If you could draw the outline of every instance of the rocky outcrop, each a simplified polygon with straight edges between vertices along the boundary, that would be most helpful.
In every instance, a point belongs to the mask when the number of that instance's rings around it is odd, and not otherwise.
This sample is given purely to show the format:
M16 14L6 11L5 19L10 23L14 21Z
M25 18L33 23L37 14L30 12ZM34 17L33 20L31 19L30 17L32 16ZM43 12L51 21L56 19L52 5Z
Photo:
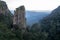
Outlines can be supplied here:
M2 1L0 1L0 22L2 22L10 26L12 23L12 15L7 6L6 2Z
M20 7L15 9L17 10L13 11L16 12L14 14L13 23L14 27L17 27L17 25L19 29L24 29L25 30L26 29L26 25L25 14L25 7L23 6Z
M14 27L18 27L20 29L26 29L26 25L25 14L25 8L26 7L22 6L18 8L16 8L16 10L14 12L14 17L11 16L13 16L9 10L7 6L6 2L2 1L0 1L0 15L3 15L1 16L0 17L1 18L0 21L4 22L6 24L11 26L13 23ZM12 20L13 17L13 22ZM1 20L1 19L2 19L3 20Z
M3 14L7 16L7 14L8 16L10 12L11 13L8 8L6 2L2 1L0 1L0 14Z

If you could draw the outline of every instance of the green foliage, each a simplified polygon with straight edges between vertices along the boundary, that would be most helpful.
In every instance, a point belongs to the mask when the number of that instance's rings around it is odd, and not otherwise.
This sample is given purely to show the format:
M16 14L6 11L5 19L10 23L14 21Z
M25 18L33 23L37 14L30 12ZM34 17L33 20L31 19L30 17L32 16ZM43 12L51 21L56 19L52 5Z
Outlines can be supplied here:
M1 22L0 23L0 40L7 40L12 39L15 35L11 32L12 31L8 29L6 24L5 24Z
M30 31L35 32L40 32L41 28L39 23L34 23L36 24L33 24Z
M25 40L46 40L48 36L48 33L46 32L42 32L40 31L41 27L40 29L40 24L38 23L34 23L36 24L32 25L31 29L28 31L24 33L23 38Z

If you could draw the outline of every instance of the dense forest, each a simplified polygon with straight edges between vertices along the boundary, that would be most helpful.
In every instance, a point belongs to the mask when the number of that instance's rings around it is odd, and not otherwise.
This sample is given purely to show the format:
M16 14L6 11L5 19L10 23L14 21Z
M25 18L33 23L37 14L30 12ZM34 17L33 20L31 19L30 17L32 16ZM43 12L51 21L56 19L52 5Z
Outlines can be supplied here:
M39 21L39 23L36 23L32 25L32 27L31 28L29 28L30 26L27 26L26 31L24 33L22 33L22 30L19 29L19 28L18 28L14 30L12 29L13 28L13 20L12 20L13 14L8 10L8 8L6 8L6 4L4 2L2 3L0 2L0 40L60 40L60 6L51 12L51 14L45 17L42 20ZM1 9L3 12L1 12ZM7 12L6 9L7 9ZM4 3L4 4L3 3ZM5 12L4 11L5 11ZM17 26L16 27L17 27Z

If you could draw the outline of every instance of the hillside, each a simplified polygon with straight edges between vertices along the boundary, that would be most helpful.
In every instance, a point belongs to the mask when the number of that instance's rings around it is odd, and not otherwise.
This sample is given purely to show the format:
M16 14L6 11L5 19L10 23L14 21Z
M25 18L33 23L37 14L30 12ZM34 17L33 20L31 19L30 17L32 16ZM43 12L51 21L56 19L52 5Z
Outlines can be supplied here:
M60 39L59 38L58 34L59 36L60 34L60 6L58 7L54 10L53 10L51 14L44 18L41 22L42 31L48 32L49 34L49 40L53 40L51 39L56 40ZM52 37L53 37L53 38L52 39Z

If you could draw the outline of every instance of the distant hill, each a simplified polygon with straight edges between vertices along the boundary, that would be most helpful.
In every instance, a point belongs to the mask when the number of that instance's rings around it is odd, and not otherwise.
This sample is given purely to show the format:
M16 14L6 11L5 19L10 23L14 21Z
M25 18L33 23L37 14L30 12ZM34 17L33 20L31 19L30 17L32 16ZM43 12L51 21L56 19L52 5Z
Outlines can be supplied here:
M40 22L38 21L42 19L46 16L49 15L50 12L46 11L48 12L44 11L40 12L30 11L26 11L26 12L27 24L30 25L34 24L35 23Z
M26 18L27 22L26 20L27 24L27 25L31 25L38 22L40 20L44 17L50 14L50 11L43 11L39 12L31 11L26 11ZM11 11L13 13L14 13L12 9Z

